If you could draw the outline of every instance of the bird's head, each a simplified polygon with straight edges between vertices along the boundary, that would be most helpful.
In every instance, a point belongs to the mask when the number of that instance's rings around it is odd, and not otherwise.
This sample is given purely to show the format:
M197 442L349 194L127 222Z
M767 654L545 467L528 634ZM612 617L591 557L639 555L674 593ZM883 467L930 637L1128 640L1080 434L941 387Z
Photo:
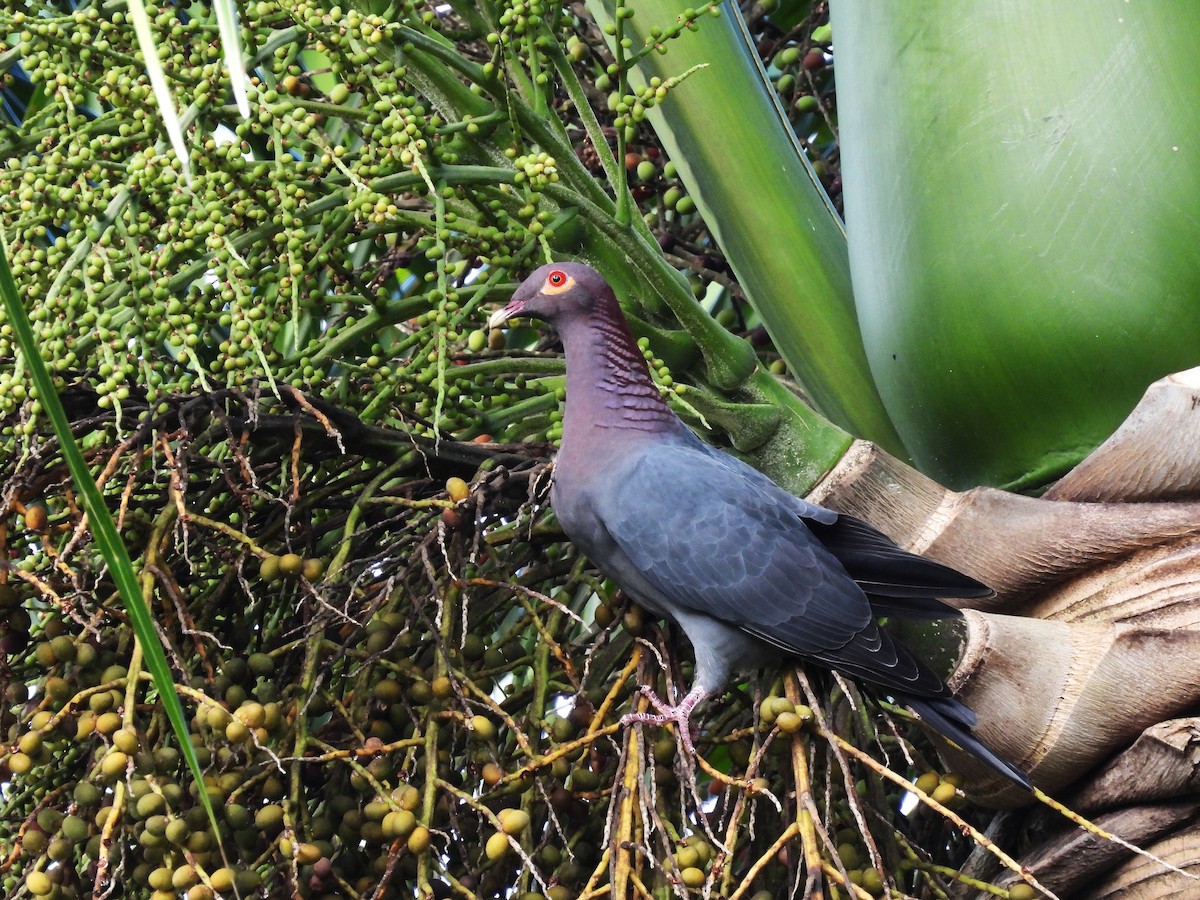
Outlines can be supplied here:
M558 325L565 319L582 314L586 316L593 312L598 302L611 295L611 289L597 272L585 264L572 262L546 264L535 271L521 284L507 305L493 313L489 320L489 327L496 328L513 318L522 317L537 318Z

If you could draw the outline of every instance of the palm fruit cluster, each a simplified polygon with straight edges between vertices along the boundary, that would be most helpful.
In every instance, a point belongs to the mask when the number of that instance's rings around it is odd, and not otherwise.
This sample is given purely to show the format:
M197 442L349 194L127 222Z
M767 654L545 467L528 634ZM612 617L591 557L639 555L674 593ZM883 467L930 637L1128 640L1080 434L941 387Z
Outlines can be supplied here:
M22 71L7 76L15 101L27 104L25 128L6 142L0 182L9 258L46 356L64 383L87 377L102 407L120 410L133 393L153 403L168 394L266 384L327 385L325 391L375 421L394 421L396 399L411 394L434 360L447 358L462 346L476 306L493 297L494 284L465 285L470 265L509 263L540 251L554 213L541 208L541 192L558 179L554 160L547 152L515 153L511 134L494 146L495 164L455 174L445 170L461 162L480 162L480 126L469 116L450 124L414 89L394 24L353 10L258 3L253 21L263 49L249 97L256 114L246 122L230 114L219 43L211 41L212 23L165 7L152 17L182 114L194 129L191 185L184 185L180 162L166 147L146 76L129 63L137 51L126 14L92 5L61 13L54 5L6 16ZM6 370L0 379L0 413L14 413L25 400L20 371ZM405 194L426 195L432 186L437 202L413 209ZM11 333L1 333L0 360L15 357ZM454 403L441 410L450 429L462 418ZM442 395L450 385L437 366Z

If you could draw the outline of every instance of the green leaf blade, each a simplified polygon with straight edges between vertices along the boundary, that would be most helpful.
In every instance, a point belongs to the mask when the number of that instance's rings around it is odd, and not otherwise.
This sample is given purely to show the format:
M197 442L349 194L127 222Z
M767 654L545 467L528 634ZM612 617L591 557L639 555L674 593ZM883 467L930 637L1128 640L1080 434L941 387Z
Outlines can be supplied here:
M666 54L651 52L640 61L637 73L644 82L656 76L666 80L702 65L650 112L651 120L708 225L779 350L820 411L838 425L902 455L904 451L875 390L860 337L853 302L844 232L776 101L736 10L723 4L720 17L703 16L696 28L669 42ZM684 11L685 4L671 0L639 0L628 5L637 12L624 26L644 42L652 27L670 27ZM601 22L612 19L613 4L596 0L588 5Z
M38 347L32 327L20 298L5 252L0 247L0 289L8 322L14 332L38 398L55 431L62 453L87 514L93 538L106 563L134 629L147 667L192 775L200 787L198 796L214 829L214 834L219 834L214 811L207 793L203 788L203 775L196 752L190 741L188 727L151 611L142 594L135 569L101 493L71 432L70 425Z
M872 369L893 418L920 468L954 486L1041 484L1061 474L1112 432L1155 378L1196 365L1200 342L1200 260L1194 250L1200 238L1199 115L1194 99L1200 88L1200 15L1165 4L1074 7L1030 2L980 7L943 1L920 8L833 6L845 196L856 301Z

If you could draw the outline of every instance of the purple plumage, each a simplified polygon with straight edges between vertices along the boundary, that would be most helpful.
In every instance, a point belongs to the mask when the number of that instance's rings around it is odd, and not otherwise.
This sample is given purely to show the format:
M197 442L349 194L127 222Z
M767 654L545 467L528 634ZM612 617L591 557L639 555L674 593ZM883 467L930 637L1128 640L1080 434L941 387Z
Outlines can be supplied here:
M987 596L989 588L953 569L904 551L870 525L795 497L743 462L701 442L672 411L654 383L610 287L596 271L577 262L543 265L520 286L510 303L491 317L493 328L518 315L543 319L556 326L566 350L567 396L562 445L555 463L551 503L566 534L595 564L647 609L676 622L693 644L696 658L695 683L679 704L671 706L649 695L657 714L628 716L627 721L675 722L685 748L691 749L690 714L699 703L722 688L735 669L758 667L771 657L808 659L863 681L913 709L931 726L1023 787L1031 787L1025 774L971 735L975 714L952 695L941 679L874 621L879 614L957 615L935 598Z

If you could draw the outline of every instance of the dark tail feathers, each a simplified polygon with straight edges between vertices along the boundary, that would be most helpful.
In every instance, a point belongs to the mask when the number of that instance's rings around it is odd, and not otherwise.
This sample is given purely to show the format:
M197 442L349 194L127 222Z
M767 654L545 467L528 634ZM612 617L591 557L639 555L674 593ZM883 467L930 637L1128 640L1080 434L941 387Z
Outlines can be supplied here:
M971 729L975 722L975 714L967 707L954 698L922 698L894 695L895 699L919 715L923 721L955 744L984 762L998 772L1028 791L1033 791L1033 786L1025 772L999 755L972 734Z

